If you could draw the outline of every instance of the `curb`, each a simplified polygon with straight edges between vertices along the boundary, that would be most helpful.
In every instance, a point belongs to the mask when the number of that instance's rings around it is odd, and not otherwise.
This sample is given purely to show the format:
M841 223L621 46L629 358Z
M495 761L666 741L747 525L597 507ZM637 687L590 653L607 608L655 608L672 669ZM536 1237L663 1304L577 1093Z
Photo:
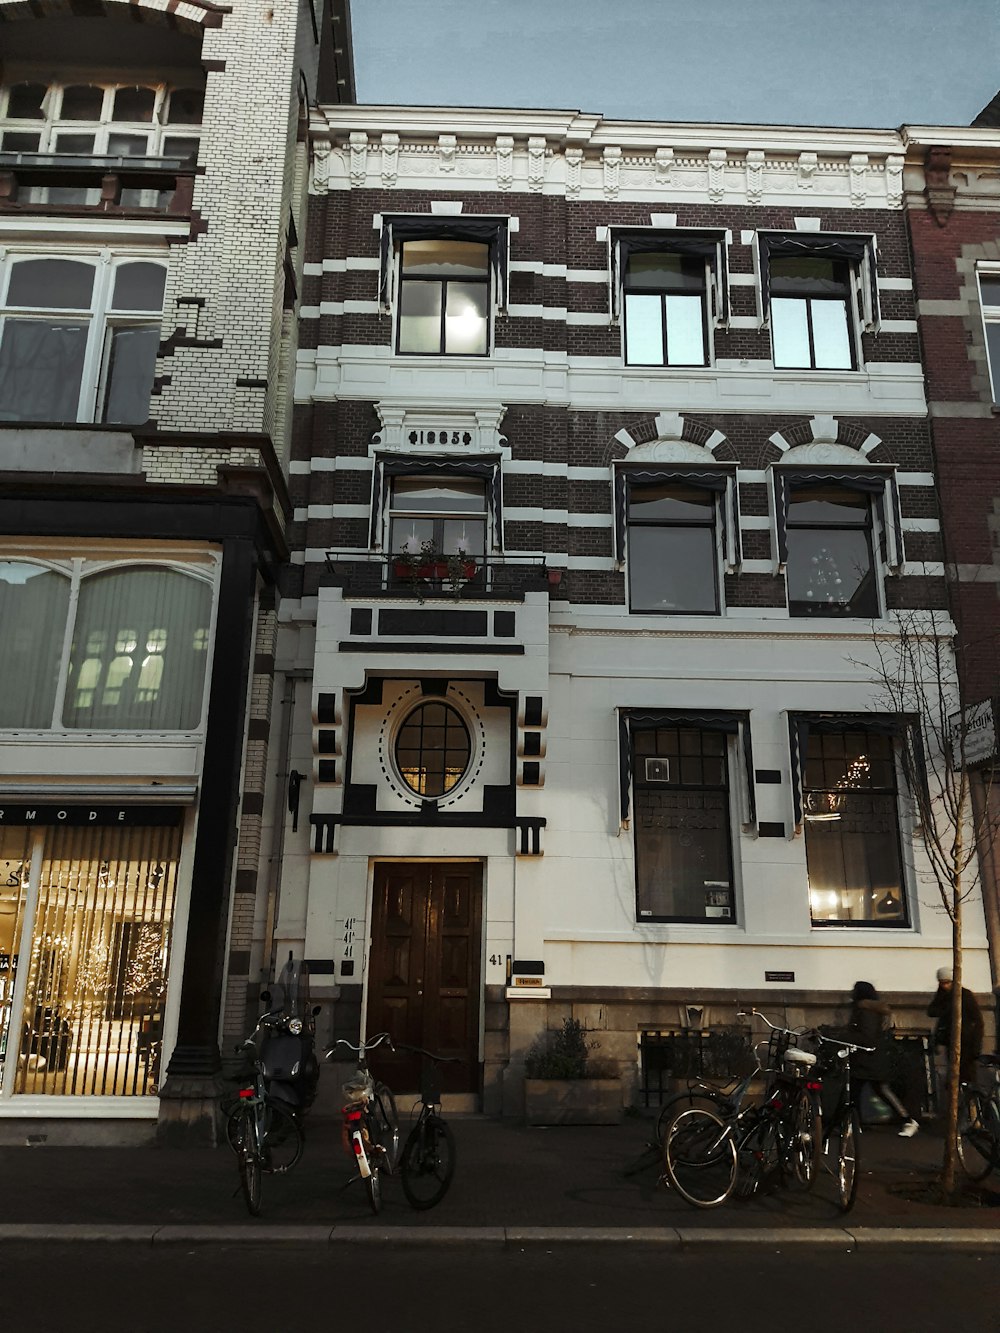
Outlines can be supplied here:
M212 1225L159 1225L0 1223L0 1243L122 1243L154 1245L392 1244L422 1246L482 1245L523 1248L545 1245L635 1244L677 1249L717 1249L723 1246L766 1245L777 1249L838 1246L846 1250L902 1248L920 1249L926 1247L973 1250L1000 1250L1000 1229L951 1229L895 1227L807 1228L540 1227L358 1226L238 1224Z

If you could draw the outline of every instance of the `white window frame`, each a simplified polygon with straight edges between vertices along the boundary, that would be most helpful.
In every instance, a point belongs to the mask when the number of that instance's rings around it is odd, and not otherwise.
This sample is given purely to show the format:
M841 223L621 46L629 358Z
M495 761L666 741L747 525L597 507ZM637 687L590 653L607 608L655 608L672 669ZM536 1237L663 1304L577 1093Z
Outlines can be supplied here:
M10 246L0 249L0 344L7 318L41 321L55 318L85 325L88 330L76 416L72 422L62 424L102 424L108 429L128 429L125 423L106 423L102 421L110 357L111 331L118 328L151 326L158 318L162 336L162 312L116 311L111 306L118 268L134 262L155 263L167 271L168 261L164 248L148 246L123 249L64 246L35 247ZM13 269L19 261L57 259L91 265L96 271L89 310L32 306L8 307L6 301ZM0 421L0 425L27 425L32 423Z
M130 79L94 79L88 83L85 75L53 75L50 69L8 67L0 93L0 146L5 133L39 133L41 137L36 153L58 153L57 138L60 134L93 134L95 138L93 150L75 156L96 157L109 155L108 142L111 135L147 135L147 151L135 159L164 156L163 144L166 138L201 139L202 124L170 123L166 118L169 113L169 98L172 92L201 91L193 73L190 81L174 84L137 75ZM82 85L103 88L103 98L100 116L92 120L65 120L56 115L64 88ZM144 87L154 93L153 115L150 121L116 121L112 119L115 94L120 88ZM23 83L46 84L48 89L42 104L44 119L10 119L7 114L12 88ZM31 150L9 149L14 152Z
M848 310L848 335L855 364L851 368L801 367L775 367L775 373L813 376L819 374L854 376L866 370L862 334L877 334L881 327L881 312L876 283L878 244L874 233L832 232L798 232L802 238L813 237L817 244L817 257L825 257L820 249L824 241L833 241L839 237L865 243L864 253L859 261L841 257L841 262L848 264L850 271ZM751 242L757 309L758 327L771 335L771 354L773 367L773 337L770 304L764 309L765 262L762 242L775 232L769 228L743 234ZM789 231L783 228L779 235Z
M993 404L1000 404L1000 358L995 366L990 356L988 325L1000 325L1000 304L988 305L983 296L981 278L985 276L1000 282L1000 266L981 264L976 267L977 290L988 374L990 381L991 396Z

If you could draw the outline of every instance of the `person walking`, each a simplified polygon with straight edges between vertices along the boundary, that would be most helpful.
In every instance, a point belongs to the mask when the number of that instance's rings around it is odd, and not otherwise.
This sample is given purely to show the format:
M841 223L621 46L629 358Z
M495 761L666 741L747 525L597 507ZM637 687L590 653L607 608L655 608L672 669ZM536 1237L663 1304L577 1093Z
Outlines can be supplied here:
M933 1039L940 1084L947 1087L947 1072L950 1067L950 1054L952 1047L952 1013L953 969L947 966L937 969L938 989L927 1009L927 1014L937 1020ZM982 1049L984 1026L982 1014L974 995L963 986L961 992L961 1026L959 1076L959 1082L974 1082L976 1061Z
M875 1049L868 1051L857 1051L851 1057L851 1078L858 1087L867 1082L875 1093L899 1116L903 1123L899 1131L899 1137L912 1138L919 1130L919 1123L907 1110L889 1084L889 1027L891 1012L889 1005L881 999L873 985L865 980L854 983L851 998L852 1004L850 1026L857 1044Z

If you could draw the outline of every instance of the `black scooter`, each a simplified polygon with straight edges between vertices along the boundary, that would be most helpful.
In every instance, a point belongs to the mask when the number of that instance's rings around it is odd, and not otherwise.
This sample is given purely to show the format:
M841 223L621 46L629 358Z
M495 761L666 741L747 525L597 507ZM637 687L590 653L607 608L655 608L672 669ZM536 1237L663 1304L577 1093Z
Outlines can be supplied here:
M261 1021L259 1054L263 1067L268 1096L285 1104L294 1115L302 1116L315 1099L319 1076L319 1065L314 1051L315 1017L320 1011L319 1006L311 1007L309 1001L309 974L307 964L290 954L272 990L262 992L261 999L270 1009Z

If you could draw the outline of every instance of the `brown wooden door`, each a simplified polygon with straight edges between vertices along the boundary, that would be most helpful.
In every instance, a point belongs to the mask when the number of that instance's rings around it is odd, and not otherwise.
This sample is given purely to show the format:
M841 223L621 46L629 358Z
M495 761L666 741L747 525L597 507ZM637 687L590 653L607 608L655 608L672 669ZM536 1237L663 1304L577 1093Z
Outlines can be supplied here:
M479 1092L479 1060L481 865L470 863L415 863L380 863L375 870L369 988L366 1029L369 1035L386 1029L396 1043L414 1045L457 1059L458 1063L438 1066L442 1091ZM371 1063L396 1092L415 1092L419 1085L420 1058L399 1053Z

